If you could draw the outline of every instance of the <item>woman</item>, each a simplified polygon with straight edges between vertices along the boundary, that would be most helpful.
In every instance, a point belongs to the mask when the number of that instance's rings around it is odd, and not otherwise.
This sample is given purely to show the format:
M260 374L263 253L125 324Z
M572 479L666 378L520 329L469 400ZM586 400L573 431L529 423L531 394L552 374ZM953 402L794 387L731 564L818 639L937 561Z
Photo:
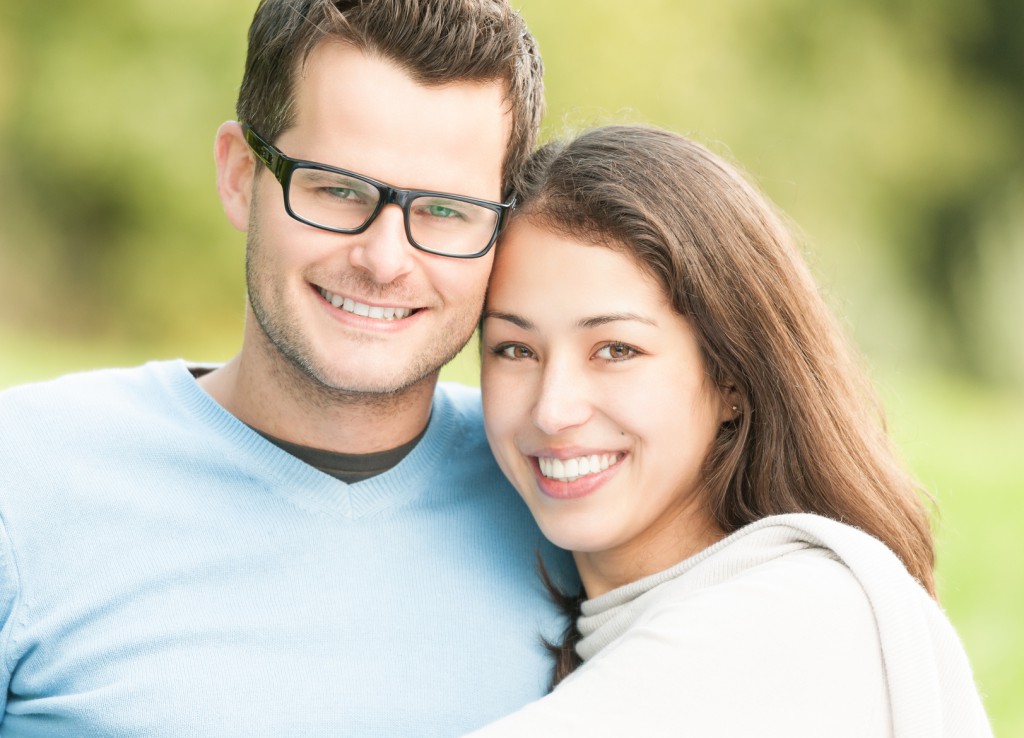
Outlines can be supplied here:
M549 145L534 155L519 208L498 250L482 326L484 408L489 441L501 466L553 543L573 551L585 592L565 600L578 619L559 649L558 686L548 697L481 731L478 735L897 736L991 735L960 642L934 600L933 544L922 494L894 457L869 388L782 220L761 194L723 160L680 136L648 128L617 126L590 131L567 145Z

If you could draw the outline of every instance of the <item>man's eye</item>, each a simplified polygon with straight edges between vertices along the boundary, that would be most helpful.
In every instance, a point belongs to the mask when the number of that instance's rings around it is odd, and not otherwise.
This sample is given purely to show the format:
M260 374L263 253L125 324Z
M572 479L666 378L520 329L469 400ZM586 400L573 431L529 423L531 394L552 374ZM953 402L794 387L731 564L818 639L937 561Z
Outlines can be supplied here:
M361 199L361 193L352 188L340 187L327 187L329 188L324 188L326 193L335 199L348 201Z
M424 212L429 216L433 218L444 219L460 219L465 217L462 212L452 207L446 205L434 203L428 205L424 208Z
M597 351L595 356L602 359L614 361L619 361L632 358L640 353L635 348L623 343L611 343L604 346Z

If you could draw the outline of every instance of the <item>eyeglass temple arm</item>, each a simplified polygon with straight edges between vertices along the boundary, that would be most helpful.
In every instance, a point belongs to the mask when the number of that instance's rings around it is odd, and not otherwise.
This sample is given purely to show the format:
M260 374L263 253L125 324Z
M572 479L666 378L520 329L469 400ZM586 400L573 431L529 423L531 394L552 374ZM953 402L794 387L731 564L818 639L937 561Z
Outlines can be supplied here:
M255 154L268 168L276 177L280 178L280 168L283 163L280 152L270 144L265 141L247 124L243 124L243 130L246 141Z

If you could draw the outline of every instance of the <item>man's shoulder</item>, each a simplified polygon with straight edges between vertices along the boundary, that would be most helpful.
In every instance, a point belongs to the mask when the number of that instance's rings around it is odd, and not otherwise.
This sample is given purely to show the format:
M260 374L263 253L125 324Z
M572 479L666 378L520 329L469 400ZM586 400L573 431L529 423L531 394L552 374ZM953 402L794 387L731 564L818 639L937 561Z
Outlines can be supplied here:
M100 389L104 387L121 387L144 382L150 382L160 375L185 364L181 361L156 361L133 367L112 367L82 370L64 374L53 378L15 385L0 391L0 398L8 402L13 398L21 401L58 396L69 393L76 393L84 389Z
M452 383L441 383L436 387L430 425L422 443L425 454L439 465L449 482L459 481L452 489L458 488L463 495L483 502L489 507L500 507L509 515L508 507L515 507L520 515L526 509L495 461L485 434L479 388Z
M106 368L73 373L48 380L15 386L0 392L0 429L12 434L25 432L33 428L50 428L55 431L62 426L88 423L123 412L141 412L144 407L158 404L176 378L188 376L181 361L154 362L132 368Z
M443 404L460 416L478 422L482 422L482 413L481 392L479 387L469 386L453 382L439 382L435 390L435 401Z
M462 443L486 446L480 388L450 382L442 382L436 386L433 401L433 412L441 423L462 435Z

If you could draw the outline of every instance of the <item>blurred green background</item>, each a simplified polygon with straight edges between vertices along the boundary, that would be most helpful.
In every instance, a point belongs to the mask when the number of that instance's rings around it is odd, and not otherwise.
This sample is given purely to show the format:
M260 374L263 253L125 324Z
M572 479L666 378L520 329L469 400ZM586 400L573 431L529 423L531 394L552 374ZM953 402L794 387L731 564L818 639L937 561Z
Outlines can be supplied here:
M938 500L939 577L942 600L966 644L998 735L1024 735L1024 588L1019 568L1024 552L1024 232L1024 8L1020 0L848 0L842 4L800 0L632 0L520 0L519 5L540 42L548 70L546 138L589 125L621 121L657 123L690 135L740 163L801 226L818 279L868 357L904 456ZM253 2L111 0L31 2L15 0L0 5L0 387L85 368L176 356L206 361L226 359L237 350L241 332L243 239L223 219L215 192L212 145L217 124L232 117ZM476 382L475 356L468 350L446 372L446 377Z

